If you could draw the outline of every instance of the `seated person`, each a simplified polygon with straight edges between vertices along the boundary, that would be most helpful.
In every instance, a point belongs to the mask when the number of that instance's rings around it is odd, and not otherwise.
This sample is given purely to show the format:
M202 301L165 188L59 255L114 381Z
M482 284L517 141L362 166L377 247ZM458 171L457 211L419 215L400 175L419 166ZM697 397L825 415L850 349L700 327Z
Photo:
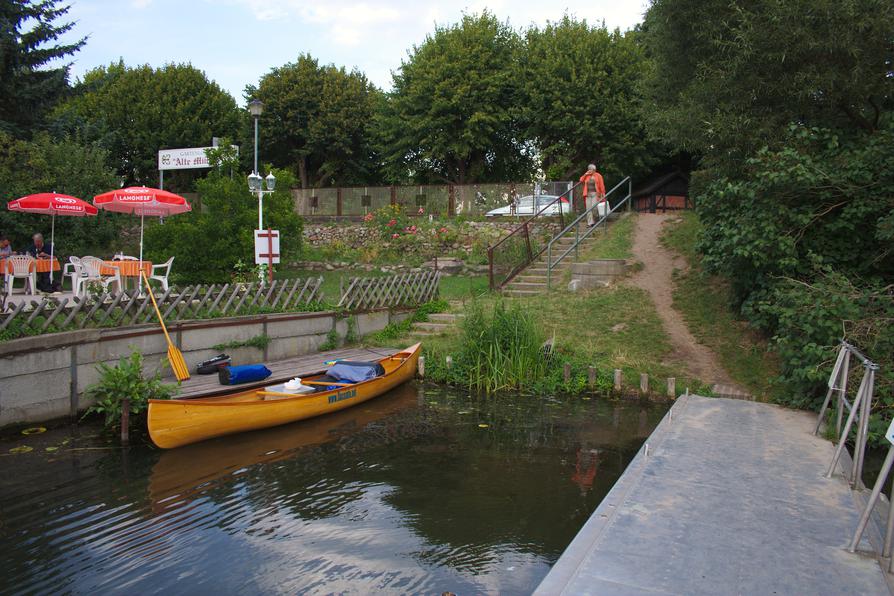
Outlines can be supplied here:
M11 256L13 253L11 245L9 239L4 235L0 235L0 258L5 258Z
M52 244L45 244L42 234L38 233L33 235L33 244L28 248L27 253L38 259L49 259L53 251ZM55 291L50 282L50 276L48 272L39 273L37 275L37 286L39 290L50 292Z

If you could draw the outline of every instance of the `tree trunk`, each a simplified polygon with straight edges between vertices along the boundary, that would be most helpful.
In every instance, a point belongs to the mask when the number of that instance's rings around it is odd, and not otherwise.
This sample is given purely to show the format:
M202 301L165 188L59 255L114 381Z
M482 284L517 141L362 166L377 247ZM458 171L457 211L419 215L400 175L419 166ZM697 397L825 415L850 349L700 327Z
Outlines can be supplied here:
M457 159L457 179L456 183L459 185L464 185L466 182L466 171L467 167L466 160L462 159Z
M298 169L299 181L302 189L308 188L307 160L307 156L300 156L297 163Z

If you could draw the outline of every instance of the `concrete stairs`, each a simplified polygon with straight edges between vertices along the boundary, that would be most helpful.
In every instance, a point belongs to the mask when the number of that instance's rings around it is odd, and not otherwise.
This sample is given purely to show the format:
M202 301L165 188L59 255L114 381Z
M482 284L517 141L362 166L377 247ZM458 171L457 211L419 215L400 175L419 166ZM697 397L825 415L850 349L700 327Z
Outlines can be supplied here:
M456 329L456 322L464 315L451 313L439 313L435 314L430 314L427 322L417 322L413 324L410 331L410 335L420 337L440 335L451 333Z
M503 288L502 293L509 296L528 296L540 294L547 291L547 256L545 252ZM553 268L552 274L553 288L561 280L572 265L573 255L569 255L558 265ZM570 233L553 244L553 254L554 258L574 245L574 236ZM580 244L579 249L584 251L592 241L598 232L594 233ZM587 227L583 225L579 227L581 232L586 231Z

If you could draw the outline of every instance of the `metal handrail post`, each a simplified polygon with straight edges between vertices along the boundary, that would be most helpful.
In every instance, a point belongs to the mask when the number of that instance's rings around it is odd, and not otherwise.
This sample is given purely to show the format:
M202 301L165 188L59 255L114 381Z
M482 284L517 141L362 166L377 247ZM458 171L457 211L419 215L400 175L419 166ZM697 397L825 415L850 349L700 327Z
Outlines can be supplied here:
M547 290L549 290L551 285L551 272L552 268L551 251L551 243L547 247Z
M580 235L579 226L575 226L575 260L577 261L579 258L579 251Z
M856 552L856 549L868 523L873 509L880 495L883 485L889 474L894 460L894 446L890 446L878 477L868 502L862 514L854 535L848 546L847 550L852 553ZM892 522L894 519L894 507L890 507L886 527L886 533L882 556L890 556L891 546Z
M838 396L838 408L836 422L836 436L840 436L843 419L844 411L846 400L846 395L849 379L849 366L851 353L849 349L847 349L847 355L844 361L842 374L843 374L840 390Z
M863 407L861 411L860 424L858 428L857 440L854 450L854 463L852 485L854 489L858 488L862 481L862 473L868 439L868 429L872 399L874 391L875 370L879 369L877 365L871 363L866 365L866 373L869 377L865 391Z
M858 411L863 402L865 387L869 376L865 373L855 397L842 433L829 467L825 475L826 478L831 478L845 446L846 441L849 435Z
M492 292L495 288L494 287L494 268L493 251L493 247L488 246L488 255L489 273L488 271L489 279L489 287Z
M632 181L633 180L628 177L628 197L630 197L630 201L629 199L627 206L627 210L628 212L632 211Z

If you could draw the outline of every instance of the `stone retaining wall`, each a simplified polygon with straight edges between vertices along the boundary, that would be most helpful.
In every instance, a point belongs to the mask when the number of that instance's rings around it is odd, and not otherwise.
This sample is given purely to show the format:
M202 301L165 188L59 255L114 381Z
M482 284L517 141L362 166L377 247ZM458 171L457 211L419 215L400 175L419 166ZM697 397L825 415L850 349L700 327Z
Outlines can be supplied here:
M524 220L486 221L471 221L456 223L444 220L439 223L451 231L451 242L443 243L432 230L419 230L418 239L411 244L402 243L400 248L424 255L435 255L449 252L460 253L471 253L476 243L485 247L494 243L506 235ZM382 239L380 231L360 223L316 223L304 222L304 240L307 245L318 248L337 246L353 249L372 247L389 248L389 242ZM532 235L547 235L551 237L561 229L559 221L540 224L532 225Z
M114 329L93 329L29 337L0 343L0 427L12 424L38 422L75 414L91 405L81 394L86 387L98 381L99 374L96 369L98 363L115 364L135 347L143 353L147 373L156 370L167 353L167 344L157 324ZM243 364L285 359L317 351L334 328L341 339L348 331L347 321L332 312L256 315L179 323L168 328L172 339L182 352L191 371L196 364L219 353L211 346L232 342L242 342L265 333L271 340L265 350L252 347L227 348L226 352L232 356L234 363ZM356 333L361 335L381 330L390 322L397 322L409 316L409 312L393 313L383 310L353 314L357 322ZM170 369L165 367L169 380L173 380Z

